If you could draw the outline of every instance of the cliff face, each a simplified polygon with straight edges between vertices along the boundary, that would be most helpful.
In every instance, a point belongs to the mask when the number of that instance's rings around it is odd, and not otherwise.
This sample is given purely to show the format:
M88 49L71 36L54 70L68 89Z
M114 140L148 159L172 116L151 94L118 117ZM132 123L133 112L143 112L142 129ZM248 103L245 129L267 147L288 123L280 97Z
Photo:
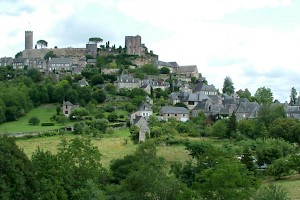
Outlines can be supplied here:
M133 61L133 64L137 65L137 67L140 67L146 64L152 64L156 66L157 66L158 60L158 56L141 56L137 58Z

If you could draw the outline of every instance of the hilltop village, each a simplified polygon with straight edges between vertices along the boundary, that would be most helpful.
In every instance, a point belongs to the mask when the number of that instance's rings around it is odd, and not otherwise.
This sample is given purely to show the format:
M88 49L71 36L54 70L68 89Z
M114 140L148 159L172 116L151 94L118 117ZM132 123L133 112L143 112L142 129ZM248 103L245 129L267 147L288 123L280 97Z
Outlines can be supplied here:
M139 127L140 131L139 141L144 141L146 137L145 134L150 132L148 125L149 118L153 113L153 95L160 96L169 103L167 105L160 107L157 114L161 120L167 120L170 118L174 118L179 121L187 121L192 117L196 117L201 111L207 116L218 118L226 118L234 112L237 120L248 119L256 119L261 106L259 102L253 101L249 98L242 98L238 95L250 92L246 89L245 91L241 90L235 93L222 93L203 78L196 65L179 65L176 61L168 62L159 60L159 56L148 50L146 46L142 42L141 36L125 36L125 47L120 46L116 49L115 44L111 46L108 41L103 45L98 45L104 41L100 38L90 38L85 48L47 48L47 42L43 40L38 41L33 49L33 31L25 31L25 49L16 54L15 58L9 57L4 57L0 58L0 66L12 66L13 70L35 69L46 75L55 75L58 80L62 77L66 75L81 77L82 79L78 80L78 85L81 87L89 86L93 82L99 83L97 86L104 89L107 83L114 85L117 91L139 89L145 91L148 95L131 115L130 119L130 123ZM293 105L285 103L284 108L287 116L300 119L300 102L297 98ZM71 99L64 99L62 107L66 118L77 106L78 102L72 102ZM113 78L108 81L92 80L88 74L92 71L100 68L99 72L102 76ZM275 100L274 104L281 104ZM124 61L120 65L120 60ZM102 80L102 77L97 77Z
M300 135L300 100L295 89L292 88L290 103L281 103L273 98L270 88L260 87L253 96L247 89L235 91L231 78L225 77L222 92L206 80L198 70L197 65L181 65L174 61L163 61L143 43L141 36L125 36L125 45L117 47L98 37L89 38L85 48L48 48L48 42L42 39L34 43L32 31L25 31L25 49L12 57L0 57L0 167L4 175L0 177L0 199L192 199L263 199L275 199L279 196L284 200L287 195L299 197L298 191L293 191L292 184L299 185L300 159L299 153ZM272 183L283 178L288 190Z

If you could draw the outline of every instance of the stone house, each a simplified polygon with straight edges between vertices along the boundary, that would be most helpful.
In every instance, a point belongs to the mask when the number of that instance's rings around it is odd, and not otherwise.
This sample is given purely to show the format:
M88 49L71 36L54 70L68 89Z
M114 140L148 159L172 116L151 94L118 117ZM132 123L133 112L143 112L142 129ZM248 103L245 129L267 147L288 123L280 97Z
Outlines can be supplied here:
M147 135L150 136L150 128L149 128L147 120L143 117L141 116L136 117L132 122L132 125L135 126L137 126L139 130L139 142L144 142L146 139Z
M284 109L286 113L286 115L288 118L292 118L299 119L300 121L300 106L298 105L289 106L291 105L286 105L285 104Z
M15 69L25 69L23 68L28 67L29 63L29 60L26 58L16 58L18 59L14 59L12 65L14 70Z
M13 62L13 58L11 57L4 57L0 58L0 67L3 66L1 67L5 66L3 67L8 66L12 66Z
M166 121L170 118L174 118L179 121L185 122L185 121L189 120L189 112L186 108L182 107L167 106L163 106L160 110L159 113L161 121L162 120L166 120Z
M68 71L72 71L72 60L69 58L51 58L49 61L48 66L48 70L50 71L61 72Z
M143 101L139 106L137 109L137 116L141 116L146 118L147 120L153 113L152 106L145 101Z
M236 118L237 120L248 119L252 119L257 118L259 109L260 109L260 105L256 102L251 102L247 99L246 98L242 98L239 103L238 105L238 109L236 111Z
M62 108L63 113L65 117L69 117L72 111L79 107L78 105L73 105L71 102L67 101L63 101Z
M168 100L172 105L176 105L175 104L180 102L179 96L178 98L179 93L174 93L174 92L170 94Z
M41 72L46 72L47 70L47 65L45 60L40 58L30 58L32 59L28 59L28 68L33 68L37 69Z
M179 66L179 67L176 73L181 76L186 78L190 78L194 77L197 78L199 77L199 73L196 65L189 65L185 66Z
M118 79L115 83L116 86L118 90L122 88L130 89L131 90L135 88L140 88L141 84L141 80L139 78L135 78L130 74L122 74L122 75L118 77Z
M164 67L167 67L170 71L170 73L174 73L178 70L179 66L177 63L178 62L170 62L158 61L158 69L160 69Z

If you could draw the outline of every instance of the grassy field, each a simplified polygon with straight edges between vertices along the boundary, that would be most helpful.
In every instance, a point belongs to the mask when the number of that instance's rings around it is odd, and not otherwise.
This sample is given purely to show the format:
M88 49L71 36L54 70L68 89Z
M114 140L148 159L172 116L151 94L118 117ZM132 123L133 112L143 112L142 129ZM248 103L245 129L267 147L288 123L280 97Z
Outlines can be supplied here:
M288 197L292 200L300 200L300 186L299 188L300 182L300 174L295 174L297 175L287 176L285 177L281 180L276 181L272 180L269 180L264 183L265 184L271 184L280 185L287 189L288 193Z
M100 151L103 157L101 158L103 166L108 167L111 160L115 159L122 158L127 155L133 153L136 149L138 145L133 144L129 137L129 129L119 129L112 135L98 139L92 139L92 143L97 146ZM49 137L36 138L26 139L17 139L17 145L25 152L28 157L31 157L32 153L38 148L55 153L56 153L60 143L63 139L70 140L78 136L70 134L60 135ZM189 159L188 153L183 146L158 146L158 155L164 157L167 162L178 161L183 162Z
M18 120L19 121L8 122L0 125L0 134L3 133L27 132L44 131L58 129L62 127L62 125L48 126L43 126L39 125L33 126L34 125L29 125L28 122L30 118L35 116L39 118L40 120L40 124L46 122L51 122L50 119L52 116L56 114L56 107L52 105L47 105L49 106L44 106L36 108L35 108L28 113L23 117Z

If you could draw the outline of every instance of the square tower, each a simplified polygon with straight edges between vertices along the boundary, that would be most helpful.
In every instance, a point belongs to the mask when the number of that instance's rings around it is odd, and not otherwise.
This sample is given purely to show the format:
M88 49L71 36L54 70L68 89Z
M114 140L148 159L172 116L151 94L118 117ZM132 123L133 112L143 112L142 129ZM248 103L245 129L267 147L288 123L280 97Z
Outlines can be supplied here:
M25 49L33 49L33 31L25 31Z

